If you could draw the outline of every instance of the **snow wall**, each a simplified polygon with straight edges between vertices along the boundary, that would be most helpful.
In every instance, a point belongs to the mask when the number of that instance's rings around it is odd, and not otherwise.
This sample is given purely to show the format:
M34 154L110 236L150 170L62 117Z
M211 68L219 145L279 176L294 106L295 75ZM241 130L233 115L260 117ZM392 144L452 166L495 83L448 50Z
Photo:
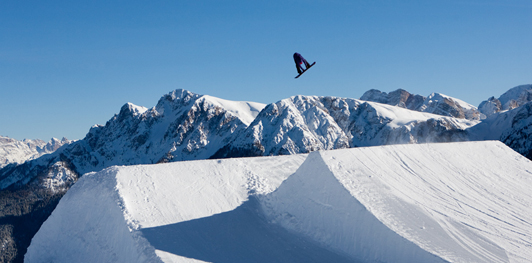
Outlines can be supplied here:
M113 167L97 173L86 174L72 187L33 239L25 258L26 262L532 262L532 163L500 142L474 142L383 146L316 152L305 155L194 161L152 165Z

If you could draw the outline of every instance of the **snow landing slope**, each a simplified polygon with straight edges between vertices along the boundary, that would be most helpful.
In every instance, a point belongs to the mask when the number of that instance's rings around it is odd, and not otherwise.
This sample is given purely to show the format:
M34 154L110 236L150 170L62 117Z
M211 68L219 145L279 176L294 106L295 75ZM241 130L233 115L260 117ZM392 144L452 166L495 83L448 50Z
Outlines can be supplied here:
M473 142L382 146L315 152L305 155L194 161L142 166L114 167L82 177L62 199L56 209L34 237L25 257L26 262L117 262L423 262L532 262L532 163L499 141Z

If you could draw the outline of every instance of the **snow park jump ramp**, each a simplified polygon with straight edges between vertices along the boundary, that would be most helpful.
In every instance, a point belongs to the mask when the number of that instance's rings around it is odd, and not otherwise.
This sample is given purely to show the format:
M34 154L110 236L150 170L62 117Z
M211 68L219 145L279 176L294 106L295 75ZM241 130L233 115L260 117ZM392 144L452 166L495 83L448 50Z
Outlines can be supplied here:
M84 175L69 191L33 239L25 257L25 262L532 262L532 163L499 141L381 146L316 152L300 155L178 162L165 164L114 167Z

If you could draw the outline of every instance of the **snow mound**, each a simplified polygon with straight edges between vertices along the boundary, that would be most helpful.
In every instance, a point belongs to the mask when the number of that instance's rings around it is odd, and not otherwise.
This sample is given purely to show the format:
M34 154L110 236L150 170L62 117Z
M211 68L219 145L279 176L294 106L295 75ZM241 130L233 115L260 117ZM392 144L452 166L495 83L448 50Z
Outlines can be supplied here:
M211 160L109 168L101 172L84 175L69 191L33 239L25 258L26 262L75 262L81 260L93 262L385 262L530 262L532 258L532 192L532 163L500 142L499 141L383 146L313 152L307 155Z

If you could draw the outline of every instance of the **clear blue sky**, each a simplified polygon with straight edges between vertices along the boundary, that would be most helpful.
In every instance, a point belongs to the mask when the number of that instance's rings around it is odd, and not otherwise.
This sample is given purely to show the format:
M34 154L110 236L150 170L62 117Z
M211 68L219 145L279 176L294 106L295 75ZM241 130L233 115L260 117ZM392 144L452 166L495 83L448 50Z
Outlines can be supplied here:
M479 0L359 1L355 0L187 1L21 1L7 0L0 3L0 135L18 139L83 138L93 124L105 124L127 101L151 109L162 95L179 88L231 100L243 100L270 103L295 95L322 95L358 98L370 88L388 92L401 88L413 93L426 96L435 91L464 100L476 106L490 96L498 96L514 86L532 83L532 0ZM316 66L296 81L296 71L292 57L293 52L299 52L310 61L317 61Z

